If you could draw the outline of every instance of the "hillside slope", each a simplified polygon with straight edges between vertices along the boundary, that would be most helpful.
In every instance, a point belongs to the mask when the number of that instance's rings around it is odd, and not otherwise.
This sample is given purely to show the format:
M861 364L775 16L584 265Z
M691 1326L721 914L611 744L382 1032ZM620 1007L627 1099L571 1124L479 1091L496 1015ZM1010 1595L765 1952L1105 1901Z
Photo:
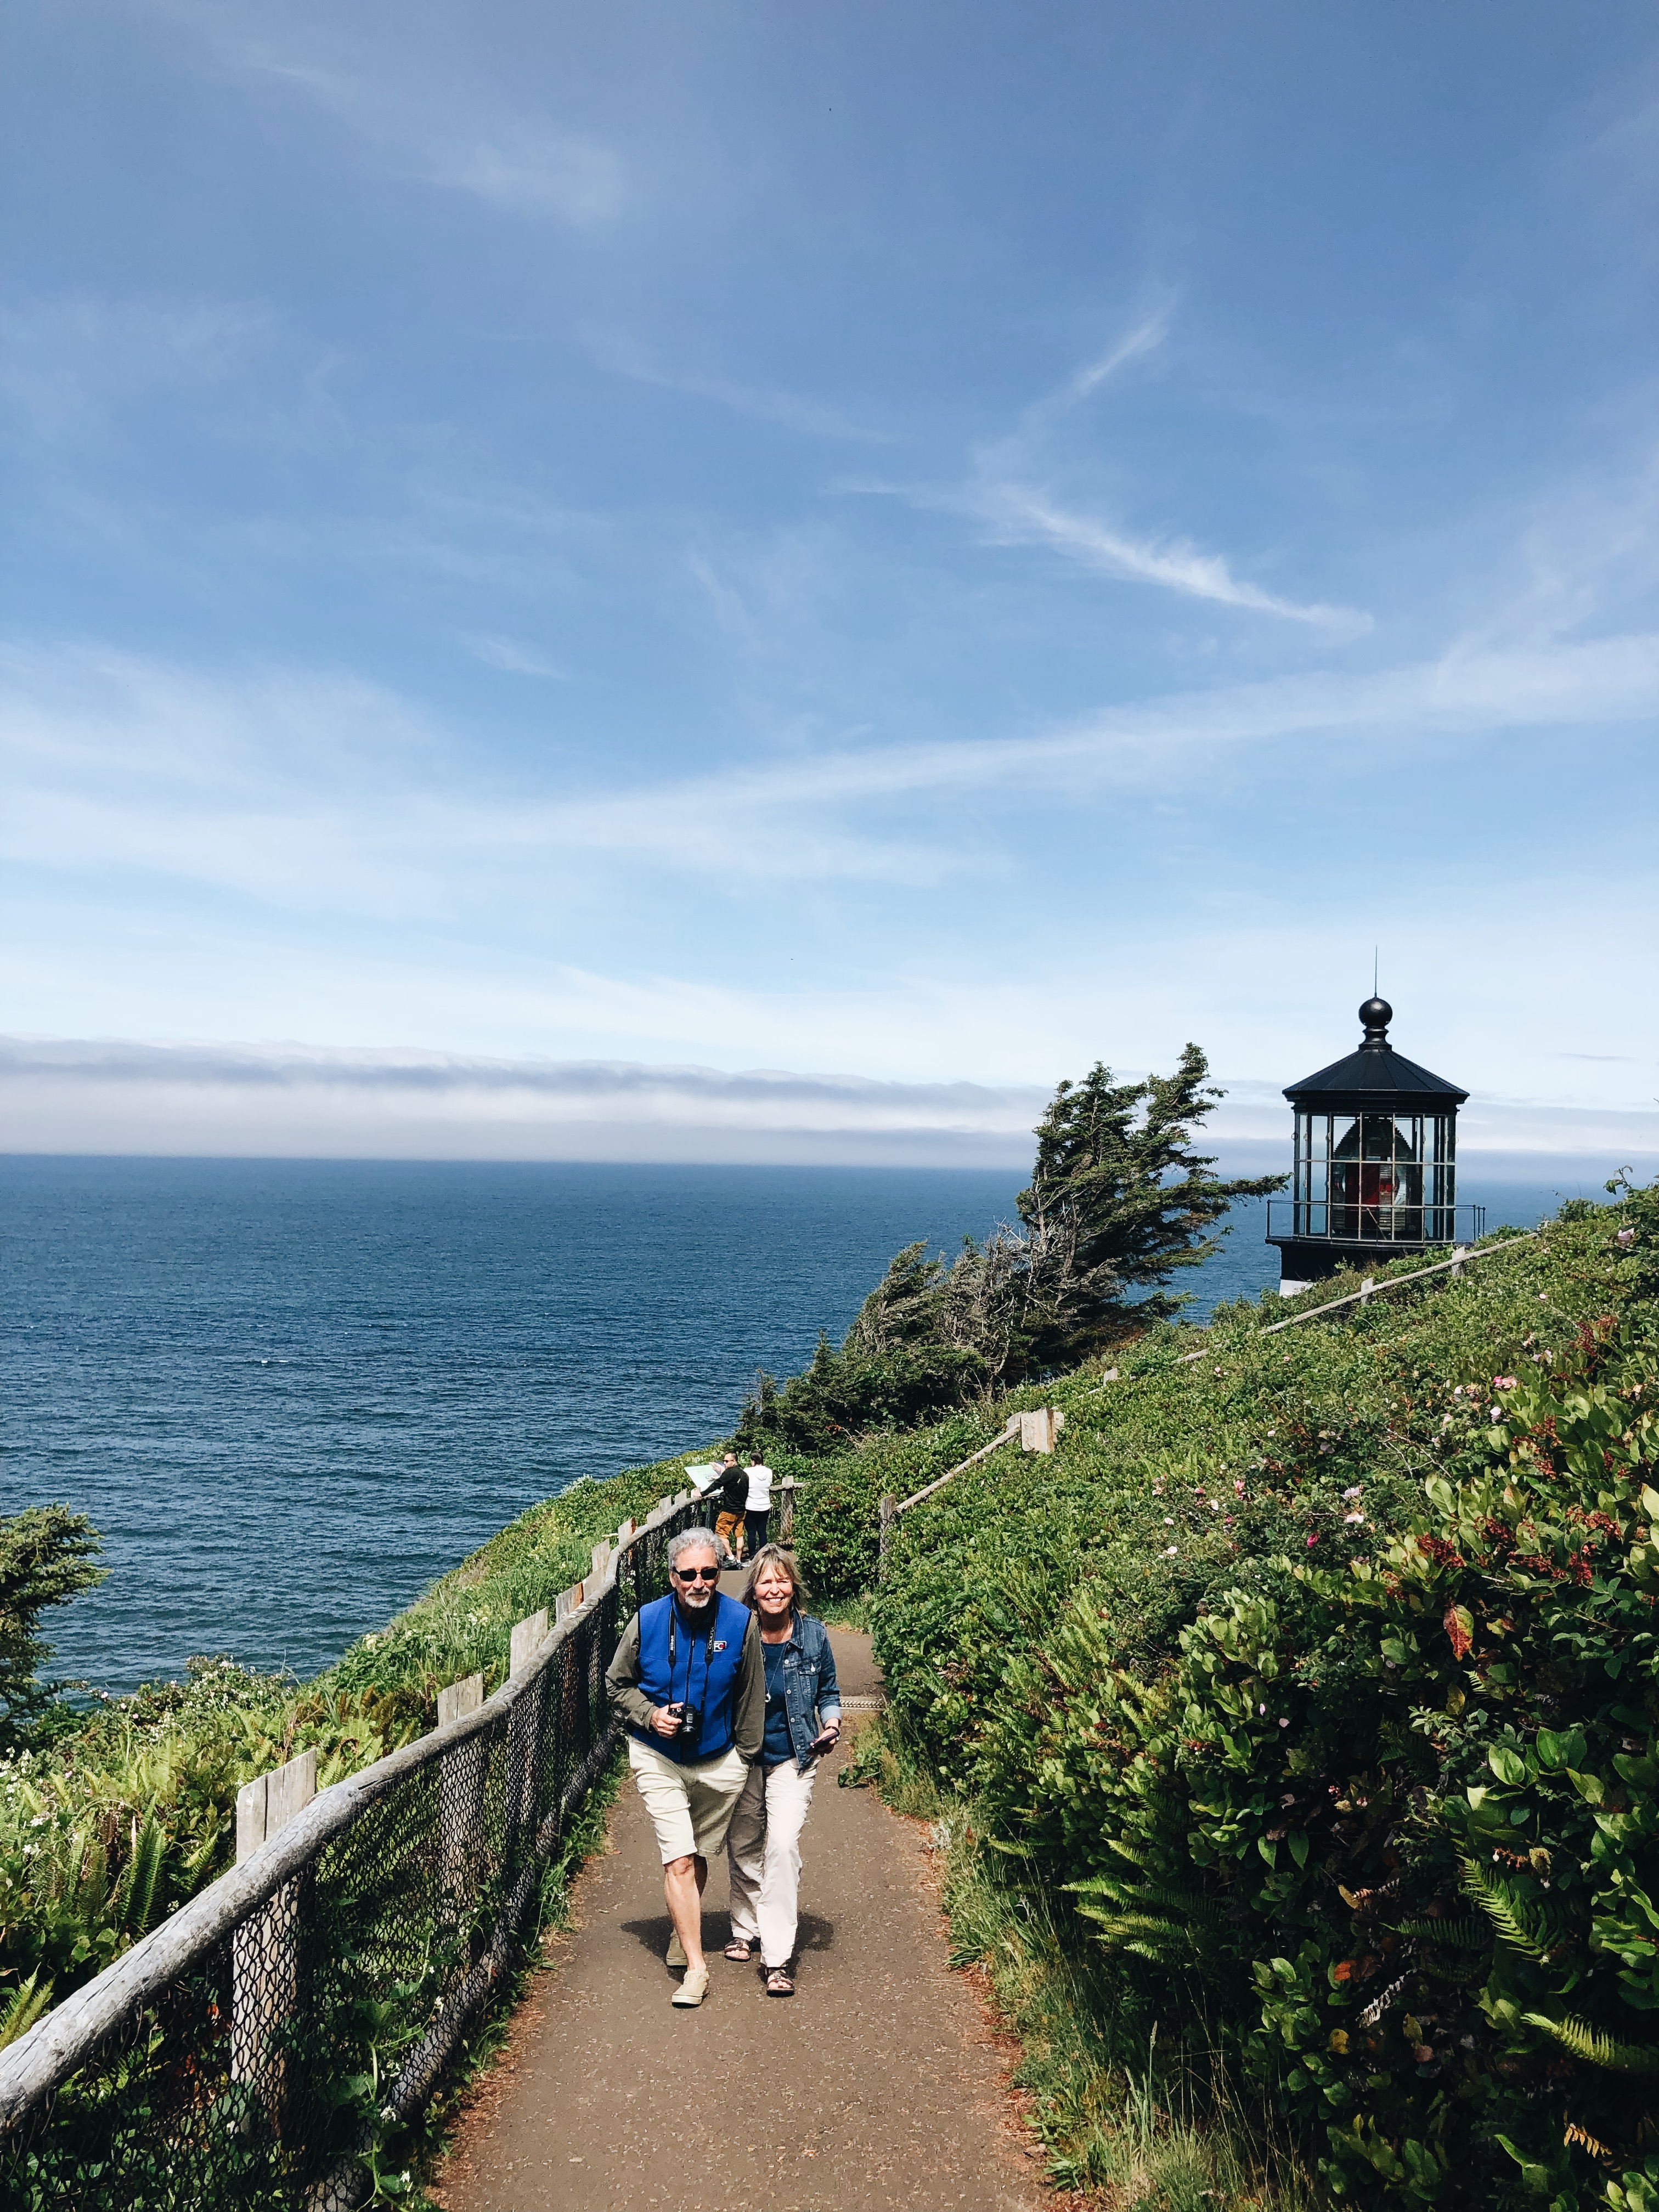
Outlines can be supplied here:
M1085 1957L1110 2028L1097 2043L1103 2068L1158 2030L1169 2063L1189 2081L1225 2071L1286 2122L1331 2195L1391 2203L1659 2204L1659 1689L1654 1637L1659 1376L1653 1194L1630 1194L1613 1208L1585 1208L1470 1267L1268 1336L1269 1304L1219 1311L1200 1361L1176 1366L1183 1332L1145 1338L1115 1382L1078 1373L1040 1392L1068 1415L1053 1459L996 1454L904 1519L872 1620L893 1706L889 1740L963 1796L1006 1898L1066 1953Z

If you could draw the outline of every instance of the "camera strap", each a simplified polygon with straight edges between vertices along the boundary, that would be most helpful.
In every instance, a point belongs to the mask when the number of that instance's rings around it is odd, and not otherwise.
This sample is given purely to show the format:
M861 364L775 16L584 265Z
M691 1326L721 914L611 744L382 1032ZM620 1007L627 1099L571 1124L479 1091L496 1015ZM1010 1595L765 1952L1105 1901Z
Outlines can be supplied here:
M701 1723L706 1705L710 1669L712 1665L712 1630L718 1621L719 1593L711 1601L709 1626L702 1638L705 1656L704 1696L696 1709ZM678 1598L670 1595L671 1609L668 1648L670 1702L675 1702L675 1672L677 1662L676 1634L679 1609ZM692 1648L688 1653L687 1666L686 1703L690 1704L696 1638L693 1633L690 1638Z

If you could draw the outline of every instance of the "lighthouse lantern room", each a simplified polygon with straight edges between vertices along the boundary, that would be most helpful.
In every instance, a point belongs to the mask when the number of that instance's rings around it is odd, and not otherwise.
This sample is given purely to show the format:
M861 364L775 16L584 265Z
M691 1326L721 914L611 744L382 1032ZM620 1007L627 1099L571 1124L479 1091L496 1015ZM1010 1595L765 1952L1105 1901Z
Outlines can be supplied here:
M1284 1295L1346 1267L1372 1267L1389 1259L1471 1240L1483 1232L1485 1208L1458 1205L1455 1194L1456 1114L1468 1093L1395 1052L1387 1037L1393 1008L1375 996L1358 1009L1364 1036L1358 1050L1285 1091L1294 1113L1294 1153L1291 1194L1269 1204L1267 1240L1279 1248Z

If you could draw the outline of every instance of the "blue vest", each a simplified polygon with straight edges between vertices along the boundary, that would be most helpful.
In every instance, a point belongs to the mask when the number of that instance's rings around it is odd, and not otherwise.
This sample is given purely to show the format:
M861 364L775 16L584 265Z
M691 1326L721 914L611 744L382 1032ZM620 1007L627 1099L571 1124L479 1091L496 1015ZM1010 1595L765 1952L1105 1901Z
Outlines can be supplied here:
M713 1619L707 1634L687 1632L683 1615L676 1619L672 1595L648 1603L640 1611L640 1687L654 1706L683 1702L702 1711L702 1724L695 1745L684 1747L679 1738L663 1737L652 1730L634 1728L630 1732L668 1759L684 1763L697 1762L725 1753L733 1738L733 1698L744 1641L752 1617L747 1607L734 1598L719 1593L711 1609ZM672 1680L670 1668L671 1626L673 1632Z

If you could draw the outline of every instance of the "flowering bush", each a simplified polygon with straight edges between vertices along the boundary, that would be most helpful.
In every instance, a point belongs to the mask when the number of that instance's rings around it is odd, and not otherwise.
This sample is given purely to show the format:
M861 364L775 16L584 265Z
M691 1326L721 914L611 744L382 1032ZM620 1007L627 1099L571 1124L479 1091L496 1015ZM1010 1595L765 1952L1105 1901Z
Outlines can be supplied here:
M1207 1404L1113 1459L1073 1420L1078 1462L1023 1462L994 1499L958 1498L924 1543L915 1528L875 1614L878 1647L904 1723L973 1794L1008 1879L1070 1913L1074 1942L1101 1945L1128 2010L1219 2043L1297 2130L1334 2197L1368 2204L1659 2208L1659 1342L1646 1285L1651 1214L1626 1200L1619 1216L1574 1219L1483 1289L1453 1284L1418 1307L1293 1333L1296 1385L1273 1374L1285 1338L1245 1343L1181 1387ZM1170 1370L1149 1364L1138 1390L1175 1388Z

